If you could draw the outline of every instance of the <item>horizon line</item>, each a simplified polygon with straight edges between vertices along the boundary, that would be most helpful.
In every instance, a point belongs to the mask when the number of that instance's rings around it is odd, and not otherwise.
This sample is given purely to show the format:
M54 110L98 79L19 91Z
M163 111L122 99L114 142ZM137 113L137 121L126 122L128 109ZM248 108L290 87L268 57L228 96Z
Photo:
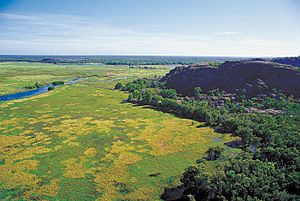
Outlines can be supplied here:
M268 55L223 55L181 55L161 54L1 54L0 52L0 56L137 56L144 57L142 56L157 57L226 57L245 58L265 58L284 57L296 57L300 56L300 55L282 55L278 56L272 55L274 56Z

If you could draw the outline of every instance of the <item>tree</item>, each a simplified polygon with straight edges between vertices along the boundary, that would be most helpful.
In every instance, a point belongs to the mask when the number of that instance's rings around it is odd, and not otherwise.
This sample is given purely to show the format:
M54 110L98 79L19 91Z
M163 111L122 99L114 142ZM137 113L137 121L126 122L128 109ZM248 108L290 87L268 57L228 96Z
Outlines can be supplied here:
M206 151L207 156L205 158L208 160L218 160L216 159L220 158L221 155L224 150L225 149L218 146L214 147L209 148L207 152Z
M134 97L132 93L130 93L127 99L128 102L133 102L134 101Z
M137 100L137 101L141 101L143 97L142 98L142 94L140 90L135 90L131 93L133 94L133 98Z
M48 91L51 91L55 89L53 86L49 86L48 89Z
M196 97L200 97L201 96L203 92L201 88L202 87L195 87L194 90L194 96Z
M175 99L177 98L177 94L176 90L172 89L164 89L160 91L160 95L165 98Z
M54 86L59 85L64 85L64 81L56 81L52 82L52 85L56 85Z
M154 106L156 107L160 107L161 103L162 103L163 99L161 96L157 95L156 94L153 98L153 102L152 100Z
M151 104L153 99L153 95L150 91L146 91L143 95L143 103L147 104Z
M118 82L115 86L114 89L117 90L122 90L124 87L122 83Z
M39 87L43 86L43 84L39 82L36 82L35 85L36 88L41 88Z
M124 88L126 90L130 92L133 92L134 90L138 90L142 88L139 84L130 82L131 83L127 83Z
M178 106L178 104L176 100L167 98L163 98L162 101L161 105L164 109L168 110L172 109L170 110L176 110Z
M181 188L182 195L177 196L184 198L189 194L193 195L196 200L204 201L205 200L298 200L299 196L290 194L285 189L287 185L287 178L280 170L276 168L275 164L271 162L256 160L252 159L250 154L241 154L227 163L221 164L216 171L212 174L206 171L207 168L205 163L201 163L196 167L188 167L181 178L182 185L177 188ZM167 194L165 194L164 200L168 200ZM165 192L169 190L167 188Z

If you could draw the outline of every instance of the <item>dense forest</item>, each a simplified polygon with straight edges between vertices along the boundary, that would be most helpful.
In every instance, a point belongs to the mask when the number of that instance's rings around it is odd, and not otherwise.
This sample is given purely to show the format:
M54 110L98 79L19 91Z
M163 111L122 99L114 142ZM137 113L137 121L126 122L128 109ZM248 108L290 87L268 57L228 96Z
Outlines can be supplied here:
M127 101L141 105L149 105L158 110L175 114L180 117L203 121L208 125L223 133L231 133L241 139L227 145L241 148L243 152L233 158L220 157L223 151L218 147L213 147L208 150L206 158L199 158L197 165L187 168L181 179L181 185L173 188L167 188L160 197L165 200L283 200L300 200L300 142L299 138L300 130L299 124L300 120L300 102L291 96L287 96L275 90L277 97L255 97L247 99L242 96L229 95L219 90L215 90L204 93L199 86L194 89L194 95L189 97L183 97L173 89L169 89L156 77L152 79L141 79L130 82L125 85L118 83L114 89L130 92ZM219 160L219 166L211 173L206 167L209 160Z

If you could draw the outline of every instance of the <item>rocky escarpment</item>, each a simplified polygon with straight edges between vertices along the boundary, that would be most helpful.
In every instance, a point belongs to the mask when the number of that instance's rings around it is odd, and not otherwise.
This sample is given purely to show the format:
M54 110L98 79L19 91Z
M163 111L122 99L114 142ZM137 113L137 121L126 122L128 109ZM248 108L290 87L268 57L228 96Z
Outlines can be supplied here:
M290 66L280 64L266 61L233 61L224 63L218 68L213 68L207 65L202 65L186 67L177 67L171 71L162 79L168 88L176 89L178 93L185 95L194 95L194 87L200 87L205 92L217 89L230 93L242 95L246 95L247 97L251 97L259 95L269 95L273 94L273 90L276 89L288 95L293 95L296 97L300 97L300 71Z
M300 56L296 57L289 57L273 58L272 60L273 62L277 62L283 64L291 65L296 67L300 67Z

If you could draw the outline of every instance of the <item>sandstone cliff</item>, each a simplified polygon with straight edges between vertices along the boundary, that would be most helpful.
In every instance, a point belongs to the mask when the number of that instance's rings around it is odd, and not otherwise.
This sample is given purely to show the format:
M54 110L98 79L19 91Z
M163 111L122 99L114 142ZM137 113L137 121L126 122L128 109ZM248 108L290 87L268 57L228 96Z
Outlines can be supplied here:
M296 57L289 57L273 58L272 60L273 62L277 62L283 64L291 65L296 67L300 67L300 56Z
M176 89L180 93L184 95L193 95L194 89L196 87L200 87L205 92L216 89L222 90L228 93L243 94L249 97L260 95L269 95L273 93L273 89L276 89L288 95L293 95L296 97L300 97L300 71L290 66L267 61L233 61L224 63L218 68L213 68L207 65L202 65L186 67L178 67L169 72L162 80L165 82L167 87Z

